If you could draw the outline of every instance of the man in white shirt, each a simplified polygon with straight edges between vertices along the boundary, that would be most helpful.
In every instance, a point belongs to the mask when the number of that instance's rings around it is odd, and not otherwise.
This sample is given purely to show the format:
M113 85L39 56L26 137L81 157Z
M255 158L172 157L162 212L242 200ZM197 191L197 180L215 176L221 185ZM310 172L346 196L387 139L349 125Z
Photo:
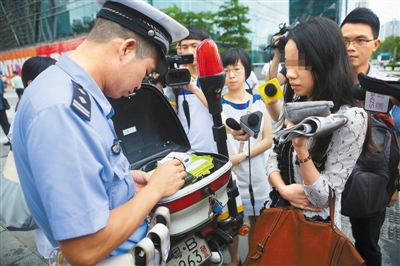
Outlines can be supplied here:
M13 78L11 80L12 87L15 89L19 99L20 99L23 93L24 89L23 82L22 83L22 78L19 76L17 71L13 71Z

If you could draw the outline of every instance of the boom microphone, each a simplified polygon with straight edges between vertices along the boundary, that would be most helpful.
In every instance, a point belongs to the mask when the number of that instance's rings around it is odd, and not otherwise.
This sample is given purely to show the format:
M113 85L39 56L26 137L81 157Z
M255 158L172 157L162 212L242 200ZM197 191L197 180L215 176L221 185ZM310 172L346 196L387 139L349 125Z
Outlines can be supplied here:
M357 100L365 102L364 103L364 109L370 111L385 113L387 113L391 108L390 100L388 95L384 95L374 92L369 91L369 89L366 89L363 84L357 83L350 88L350 93L353 98ZM376 90L375 87L374 90Z
M281 88L277 79L278 78L274 78L258 86L259 91L262 98L265 103L268 104L282 97L283 97L283 92Z
M232 118L227 118L226 121L226 125L230 127L231 129L236 130L240 130L241 128L240 124L234 119Z
M358 73L358 79L361 86L367 91L396 97L396 98L400 99L400 82L398 78L385 77L384 79L370 77L362 73Z

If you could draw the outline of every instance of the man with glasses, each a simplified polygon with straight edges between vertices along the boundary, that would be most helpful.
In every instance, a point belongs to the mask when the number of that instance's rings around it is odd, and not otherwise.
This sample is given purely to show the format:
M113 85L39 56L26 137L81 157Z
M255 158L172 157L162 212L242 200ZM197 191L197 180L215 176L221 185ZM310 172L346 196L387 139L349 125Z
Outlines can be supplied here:
M370 64L369 60L373 52L377 50L380 44L380 40L378 39L380 27L379 19L369 8L357 8L350 12L341 25L341 29L347 48L350 60L355 69L357 74L361 72L372 77L384 77L385 75L381 73L374 67Z
M380 45L379 35L380 25L379 19L369 8L357 8L350 12L341 24L341 29L347 48L349 58L357 73L362 73L375 78L381 78L386 76L386 74L379 72L369 61L372 54ZM380 235L380 231L385 219L386 209L384 209L379 215L372 217L360 219L350 217L350 221L352 228L352 233L355 240L355 247L366 262L366 265L382 265L382 255L378 243ZM392 197L392 200L398 198L398 191L396 191ZM387 116L388 120L392 118Z

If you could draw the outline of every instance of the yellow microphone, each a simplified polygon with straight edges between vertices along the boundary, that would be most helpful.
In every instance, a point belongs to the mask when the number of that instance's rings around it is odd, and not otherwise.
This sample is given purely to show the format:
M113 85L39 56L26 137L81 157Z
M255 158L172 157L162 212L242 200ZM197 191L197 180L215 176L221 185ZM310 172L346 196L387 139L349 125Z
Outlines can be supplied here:
M283 92L277 78L274 78L258 86L259 91L262 98L265 103L268 104L282 97L283 97Z

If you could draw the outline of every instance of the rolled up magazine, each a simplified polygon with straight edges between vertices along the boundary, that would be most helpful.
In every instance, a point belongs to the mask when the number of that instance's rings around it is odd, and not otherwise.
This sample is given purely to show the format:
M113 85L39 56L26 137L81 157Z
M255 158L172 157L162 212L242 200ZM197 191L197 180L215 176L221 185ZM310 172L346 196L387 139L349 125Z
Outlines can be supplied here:
M291 102L285 103L283 108L284 112L285 119L286 118L295 124L297 124L304 119L308 117L313 116L325 117L331 114L330 110L334 105L332 101L326 101L320 100L322 101L313 101L295 102Z
M277 135L280 143L288 142L294 138L301 136L315 137L317 138L324 137L330 134L337 129L346 124L348 120L346 116L338 114L331 114L325 117L315 116L311 116L304 119L293 127L284 129L278 132Z

